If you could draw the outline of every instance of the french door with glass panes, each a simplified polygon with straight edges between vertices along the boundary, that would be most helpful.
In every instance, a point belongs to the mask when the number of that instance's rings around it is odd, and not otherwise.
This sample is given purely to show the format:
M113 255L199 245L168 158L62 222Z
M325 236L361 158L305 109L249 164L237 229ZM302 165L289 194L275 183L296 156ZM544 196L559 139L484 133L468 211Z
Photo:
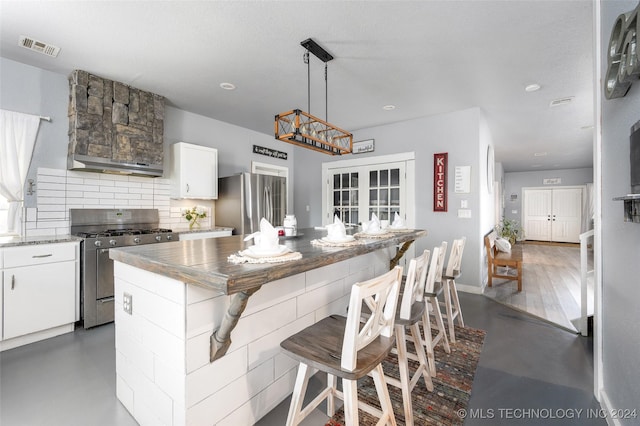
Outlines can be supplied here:
M374 212L380 220L388 220L391 224L397 212L404 219L406 219L406 183L405 162L392 163L378 164L331 169L329 170L328 189L329 201L327 222L331 222L335 214L346 224L352 224L356 225L369 220Z

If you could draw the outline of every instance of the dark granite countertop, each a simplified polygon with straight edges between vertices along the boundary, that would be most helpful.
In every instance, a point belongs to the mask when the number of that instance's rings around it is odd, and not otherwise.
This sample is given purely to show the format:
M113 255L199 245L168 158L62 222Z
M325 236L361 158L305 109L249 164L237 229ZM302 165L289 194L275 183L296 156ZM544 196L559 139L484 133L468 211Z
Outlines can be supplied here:
M279 243L302 254L302 259L288 262L265 264L234 264L227 261L228 256L248 247L253 242L244 242L242 235L187 241L180 241L110 249L110 257L115 260L152 272L189 283L231 294L257 287L269 282L317 268L425 236L426 230L414 230L394 233L388 238L378 238L362 239L364 243L348 247L325 247L312 245L311 240L326 236L326 231L316 230L309 228L300 230L304 235L298 238L281 239Z
M10 237L0 237L0 248L30 245L45 244L49 244L69 242L78 242L82 241L82 238L70 235L63 235L61 236L47 236L25 237L18 236Z

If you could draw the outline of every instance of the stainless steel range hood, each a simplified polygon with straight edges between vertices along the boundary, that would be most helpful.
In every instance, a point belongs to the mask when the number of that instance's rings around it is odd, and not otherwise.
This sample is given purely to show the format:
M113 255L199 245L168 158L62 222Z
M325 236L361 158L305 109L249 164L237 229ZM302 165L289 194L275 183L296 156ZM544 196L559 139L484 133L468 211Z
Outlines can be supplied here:
M133 163L122 162L106 158L89 156L76 154L69 154L67 168L70 170L74 170L91 172L106 173L151 177L162 177L163 173L163 164Z

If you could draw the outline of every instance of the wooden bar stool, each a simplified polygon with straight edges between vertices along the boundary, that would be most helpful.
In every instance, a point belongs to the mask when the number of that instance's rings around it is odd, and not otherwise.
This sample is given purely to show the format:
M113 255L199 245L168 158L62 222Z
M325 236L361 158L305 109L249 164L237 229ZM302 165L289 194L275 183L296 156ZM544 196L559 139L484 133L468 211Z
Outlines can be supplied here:
M455 343L454 319L458 318L459 327L464 327L464 322L455 281L461 274L461 264L462 256L466 240L466 236L453 241L446 269L442 275L444 290L444 294L447 323L449 331L449 342Z
M396 344L391 353L397 354L400 380L393 377L385 376L386 382L401 389L402 393L405 422L406 426L412 426L414 422L411 393L422 376L428 390L433 392L433 385L430 373L430 369L421 336L419 325L425 311L424 294L424 288L425 280L419 280L416 272L423 269L428 263L430 253L429 250L424 250L423 254L416 258L410 260L400 297L400 305L395 317L395 332ZM409 367L408 359L416 360L419 364L412 377ZM415 353L407 352L407 340L413 342ZM409 333L405 333L408 328Z
M300 362L286 425L290 426L297 425L323 401L327 398L327 415L333 416L335 410L334 396L343 400L346 426L358 426L358 407L381 418L379 424L396 425L392 407L381 363L390 352L394 343L393 332L400 284L402 279L402 267L397 266L390 271L378 277L352 285L347 317L332 315L288 338L281 343L281 347L291 356ZM357 400L357 380L368 374L373 378L382 410L367 405ZM327 373L327 387L303 409L302 405L309 379L314 368ZM365 323L361 323L363 302L372 313ZM337 390L336 376L342 378L343 392Z
M424 334L424 344L432 377L436 376L435 356L434 349L441 340L446 353L450 353L450 348L439 305L438 296L443 290L441 280L437 282L437 278L441 276L444 259L443 251L446 251L447 242L443 242L440 247L434 247L429 268L423 267L420 273L420 279L425 280L425 308L422 319L422 323ZM429 307L430 306L435 319L438 332L434 338L431 333Z

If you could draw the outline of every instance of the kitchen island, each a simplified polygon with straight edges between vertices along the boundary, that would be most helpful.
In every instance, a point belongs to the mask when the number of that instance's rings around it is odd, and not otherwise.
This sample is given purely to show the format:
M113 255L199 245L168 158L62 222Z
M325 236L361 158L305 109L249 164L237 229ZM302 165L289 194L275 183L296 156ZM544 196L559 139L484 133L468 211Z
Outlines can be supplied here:
M157 244L111 250L110 255L114 261L115 297L117 396L140 424L230 424L252 424L272 409L292 392L297 364L281 352L279 343L287 337L331 314L345 314L352 284L386 272L398 246L427 235L423 230L394 233L385 238L368 238L351 247L326 247L314 245L310 242L325 235L325 231L301 229L302 237L282 239L280 243L302 254L302 259L284 263L262 264L235 264L228 262L227 257L247 247L241 236Z

